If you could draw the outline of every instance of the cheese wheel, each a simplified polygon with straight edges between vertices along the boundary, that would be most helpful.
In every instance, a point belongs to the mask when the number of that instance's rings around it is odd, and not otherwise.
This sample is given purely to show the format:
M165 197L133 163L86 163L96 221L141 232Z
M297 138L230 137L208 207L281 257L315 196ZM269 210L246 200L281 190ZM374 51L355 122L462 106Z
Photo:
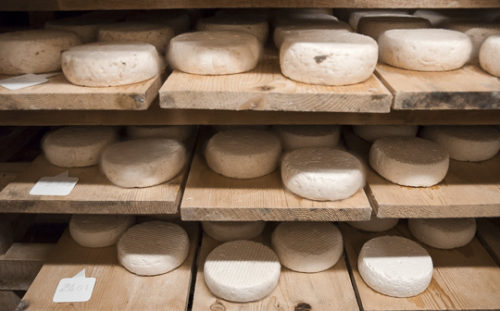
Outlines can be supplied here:
M429 285L432 279L433 267L432 259L427 251L417 243L411 240L397 236L380 236L372 239L366 242L361 249L358 258L358 269L361 276L366 284L376 291L389 296L398 297L412 297L424 292Z
M492 158L497 154L500 149L500 131L491 126L429 126L423 128L422 136L439 144L447 150L451 159L462 161L484 161Z
M446 23L449 18L442 10L435 10L421 9L417 9L413 14L414 16L424 18L428 20L430 20L429 21L433 27L439 27Z
M318 30L322 29L331 30L343 30L351 32L353 31L351 27L347 24L343 22L332 20L323 21L324 20L299 20L294 24L285 24L274 28L273 40L276 47L279 48L284 41L287 37L300 35L304 30Z
M127 126L127 136L133 139L142 138L164 138L173 139L177 140L181 142L184 141L190 137L193 131L193 127L189 126L177 126L174 125L170 126Z
M431 26L430 22L426 19L413 16L409 15L393 16L375 15L377 16L367 16L363 17L359 20L358 27L357 31L362 34L369 36L378 41L379 36L383 33L388 30L395 29L407 29L430 28Z
M281 139L282 144L285 150L291 150L309 147L333 147L339 144L340 130L340 126L326 126L306 125L304 126L280 126L276 127L278 133Z
M469 59L472 49L472 43L468 36L460 32L451 30L441 29L430 29L395 29L386 31L379 37L378 41L381 61L398 68L421 71L444 71L457 69L462 67Z
M152 44L157 49L159 53L164 54L167 46L170 40L174 35L174 31L172 27L163 24L143 23L120 23L100 27L98 34L98 40L104 42L140 42Z
M268 174L272 172L277 168L281 150L281 145L279 139L272 133L260 130L241 129L219 132L210 138L205 149L205 156L208 166L216 172L227 177L243 179L260 177Z
M451 249L464 246L471 242L475 235L476 231L476 223L474 218L461 218L457 219L408 219L408 226L413 236L423 243L435 248L444 249Z
M272 245L279 257L282 265L294 271L312 273L326 270L334 266L340 258L343 252L343 240L341 232L336 226L331 223L301 222L288 222L279 224L274 231L272 235Z
M118 259L121 265L131 272L138 275L149 276L163 274L173 270L180 266L184 262L188 255L189 251L189 237L185 230L177 224L161 221L152 221L135 225L128 229L122 236L118 242L117 249Z
M358 24L360 20L364 17L373 16L408 16L408 10L357 10L350 13L349 17L349 21L348 21L351 27L356 31L358 30Z
M500 78L500 59L498 56L500 53L500 35L495 36L491 36L486 39L482 45L480 49L479 56L479 60L481 68L492 75Z
M126 215L73 215L69 223L69 231L72 238L80 245L86 247L107 247L115 244L123 233L134 223L134 217Z
M372 142L378 139L383 137L398 136L408 136L412 137L416 136L418 130L418 126L406 125L357 125L352 127L355 134L367 141Z
M277 285L279 280L281 267L277 255L268 247L260 243L250 241L240 240L225 243L215 248L208 256L204 264L204 275L205 281L210 291L216 296L229 301L238 302L246 302L255 301L263 298L270 294Z
M42 139L42 148L47 159L51 163L57 166L64 167L84 167L98 164L100 156L105 147L114 142L117 138L117 133L115 129L111 127L64 127L50 132Z
M235 240L249 240L254 238L260 235L263 231L265 227L266 223L258 221L250 222L236 222L214 221L204 221L202 225L204 232L214 239L223 242Z
M48 21L45 24L45 28L55 30L61 30L70 31L76 34L80 38L82 43L88 43L97 41L98 33L99 28L101 27L118 21L119 17L115 16L95 16L91 14L81 16L64 18Z
M62 69L65 76L71 83L84 86L96 86L100 87L125 85L144 81L153 78L161 73L164 67L164 63L154 46L146 43L101 43L103 42L83 45L71 48L62 53Z
M223 16L214 16L198 20L197 26L197 30L204 31L232 31L245 32L254 35L261 42L265 42L268 36L269 28L267 21L260 16L256 15L254 16L246 14L245 15Z
M377 63L378 53L377 43L370 37L341 30L326 30L306 30L298 35L287 37L280 48L280 65L282 74L291 79L306 83L328 85L344 85L362 82L371 76Z
M353 195L365 185L365 174L363 165L358 158L347 152L330 148L303 148L289 152L283 157L281 165L281 175L283 183L288 190L302 197L313 200L326 201L332 201L345 199Z
M100 164L103 172L112 183L121 187L129 188L132 187L148 187L163 183L175 177L184 167L186 163L186 151L183 145L175 140L159 138L151 138L147 139L138 139L117 143L109 146L103 151Z
M431 141L414 137L385 137L375 141L370 150L369 157L369 162L372 168L379 174L386 179L394 183L405 186L418 187L429 187L435 185L444 179L448 170L449 162L449 157L447 151L439 145Z
M239 73L251 70L255 68L261 56L262 50L262 46L258 39L253 35L244 32L230 31L200 31L198 32L186 33L175 37L171 40L168 50L168 58L169 62L174 68L188 73L206 75L218 75Z
M476 64L479 60L479 54L480 48L483 43L489 36L496 35L500 35L500 24L482 23L478 22L464 21L450 21L446 26L450 29L462 32L467 35L471 39L472 45L472 50L470 55L469 62Z
M9 32L0 34L0 74L10 75L14 75L30 73L41 73L57 71L61 68L61 52L71 47L81 43L79 37L74 33L67 31L40 29L38 30L30 30Z
M379 218L372 214L370 220L366 221L349 221L348 224L355 228L363 231L372 232L381 232L389 230L395 227L400 219L384 218Z

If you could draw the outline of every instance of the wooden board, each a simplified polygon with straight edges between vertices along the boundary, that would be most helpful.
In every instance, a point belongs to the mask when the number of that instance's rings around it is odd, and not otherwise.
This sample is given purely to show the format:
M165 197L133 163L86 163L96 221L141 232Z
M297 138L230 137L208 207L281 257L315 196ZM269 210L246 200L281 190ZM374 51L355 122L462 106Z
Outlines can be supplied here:
M194 156L181 204L181 219L186 220L226 220L245 221L256 220L279 221L330 221L353 220L366 220L370 218L371 208L363 189L359 191L352 197L341 201L329 202L313 201L301 198L283 188L279 171L275 171L263 177L251 179L237 179L225 177L214 172L209 168L201 155L198 153Z
M176 177L170 181L156 186L144 188L123 188L113 185L100 171L98 166L65 169L52 165L41 155L13 182L6 186L0 193L0 212L34 213L109 214L176 214L182 194L182 184L187 173L185 169ZM30 190L41 177L57 175L69 170L69 176L75 176L79 178L78 183L68 196L34 196L29 194Z
M422 72L400 69L384 64L377 65L376 74L392 92L394 96L393 109L426 110L448 110L459 109L463 110L474 109L483 109L487 110L500 109L500 99L499 95L500 85L500 80L494 76L490 75L476 66L468 65L460 69L446 72Z
M492 218L490 219L481 219L477 220L478 232L478 236L487 250L490 252L500 266L500 218Z
M189 74L174 70L160 89L160 104L161 108L178 109L244 110L279 111L351 112L386 113L390 111L392 97L390 93L378 79L373 75L365 82L353 85L332 87L296 82L282 75L277 58L264 58L256 68L249 72L231 75L207 76Z
M180 267L168 273L157 276L139 276L129 272L118 263L115 246L100 248L84 248L75 243L66 232L59 241L54 251L21 301L29 305L29 310L71 310L75 309L84 310L161 310L186 311L192 275L192 267L198 242L198 226L193 224L186 227L190 237L190 251L188 257ZM53 303L52 299L59 281L63 278L74 277L82 269L86 269L86 276L96 278L96 282L91 299L87 302L79 303Z
M311 310L320 311L343 310L341 311L359 310L352 285L343 255L335 266L325 271L317 273L301 273L292 271L282 266L279 284L270 295L259 301L248 303L232 303L216 297L210 292L204 281L203 266L208 253L221 243L204 234L198 260L198 264L192 311L222 310L229 311L255 311L259 310L274 311L294 310L299 311L306 311ZM260 237L256 240L267 242L269 238L267 234L264 238Z
M438 185L426 188L415 188L396 185L384 179L372 170L368 170L368 195L375 211L377 216L383 218L430 218L453 217L493 217L500 216L500 154L491 160L480 162L465 162L450 160L450 166L446 178Z
M156 97L161 84L161 79L159 76L143 82L123 86L113 87L84 87L71 84L65 78L63 73L50 78L48 82L34 86L17 90L9 90L0 86L0 110L143 110L147 109Z
M406 237L410 236L405 224L400 224L397 228L387 232L376 234L362 232L347 225L343 224L341 228L344 236L345 248L362 306L365 311L414 310L500 310L500 269L476 238L465 247L452 250L442 250L426 247L433 260L434 268L433 278L427 290L421 294L411 298L398 298L386 296L374 291L364 283L357 269L357 257L364 243L375 236L386 235L401 235Z

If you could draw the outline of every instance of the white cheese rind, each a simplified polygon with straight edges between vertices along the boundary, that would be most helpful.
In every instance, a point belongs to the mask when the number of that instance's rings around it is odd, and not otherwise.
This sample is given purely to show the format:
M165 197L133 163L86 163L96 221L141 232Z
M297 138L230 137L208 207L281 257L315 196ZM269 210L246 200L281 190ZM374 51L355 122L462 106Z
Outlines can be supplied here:
M302 197L313 200L326 201L332 201L345 199L353 195L363 187L365 183L365 173L363 165L358 158L347 152L330 148L302 148L290 152L284 155L281 164L281 175L283 183L288 190Z
M469 59L472 49L472 43L469 37L461 32L444 29L395 29L386 31L380 36L378 40L380 55L380 61L398 68L420 71L447 71L461 68Z
M432 259L426 250L417 243L411 240L397 236L381 236L367 241L363 246L358 257L358 269L361 276L367 285L376 291L389 296L398 297L412 297L424 292L429 285L432 279L433 267Z
M42 148L47 159L51 163L57 166L64 167L84 167L98 164L101 154L105 147L117 140L118 137L116 129L109 127L99 127L65 127L50 132L42 139Z
M432 141L414 137L384 137L375 141L370 150L369 157L370 166L379 174L386 179L394 183L405 186L416 187L429 187L435 185L444 179L448 170L449 162L449 155L445 149Z
M391 229L395 227L399 221L399 219L385 218L379 218L372 214L370 220L366 221L350 221L347 223L357 229L369 232L383 232Z
M406 125L354 125L353 128L354 133L365 140L371 142L383 137L396 136L408 136L412 137L416 136L418 130L418 126Z
M484 161L492 158L500 151L500 131L491 126L429 126L423 128L422 137L436 142L447 150L451 158L460 161Z
M500 35L500 24L487 23L483 23L462 21L450 21L446 26L450 29L462 32L467 35L471 39L472 45L472 49L469 60L470 63L476 64L480 61L478 59L481 46L485 40L489 37L493 35Z
M338 145L340 136L340 126L324 126L308 125L302 126L296 125L298 126L277 126L276 129L281 139L284 150L291 150L309 147L333 147Z
M495 36L491 36L486 39L481 46L479 53L479 60L481 68L489 73L494 76L500 77L500 57L497 56L500 54L500 35Z
M180 142L171 139L153 138L139 139L117 143L109 146L103 151L100 163L101 169L106 176L112 183L121 187L129 188L134 187L148 187L163 183L175 177L184 167L186 163L186 151L184 147Z
M260 16L243 15L227 16L221 15L199 19L197 25L197 30L202 31L232 31L245 32L254 35L262 43L266 42L269 31L269 26L266 20Z
M229 301L238 302L246 302L255 301L263 298L270 294L277 285L279 280L281 267L278 257L270 248L260 243L250 241L240 240L225 243L214 249L208 256L204 264L204 279L210 291L216 296Z
M214 221L203 221L202 225L204 232L214 239L218 241L224 242L236 240L250 240L260 235L263 231L265 227L266 223L259 221L250 222Z
M219 132L210 138L205 149L205 158L209 167L214 171L227 177L243 179L260 177L268 174L274 171L277 167L281 152L281 145L279 139L270 132L259 130L242 129L232 130Z
M188 255L189 251L189 239L188 235L184 229L178 225L172 223L160 221L152 221L143 223L130 227L122 236L118 242L117 249L118 259L121 265L131 272L138 275L149 276L164 274L177 268L184 262Z
M326 270L334 266L340 258L343 252L343 238L339 229L333 223L299 222L286 222L278 225L272 235L272 242L273 248L279 256L281 264L290 269L299 272L313 273Z
M476 231L476 223L474 218L460 218L456 219L408 219L408 226L413 236L423 243L436 248L443 249L451 249L464 246L471 242L475 235Z
M430 28L431 26L430 22L426 19L413 16L410 15L406 16L405 15L399 16L391 16L378 15L374 16L367 16L363 17L359 20L358 27L357 31L362 34L369 36L377 41L381 34L388 30L395 29L409 29Z
M135 220L134 216L124 215L73 215L69 223L69 231L72 238L81 246L94 248L114 245L125 231L133 224Z
M193 132L193 126L178 126L172 125L170 126L127 126L127 133L128 137L132 139L143 138L162 138L173 139L177 140L181 142L186 140L190 137Z

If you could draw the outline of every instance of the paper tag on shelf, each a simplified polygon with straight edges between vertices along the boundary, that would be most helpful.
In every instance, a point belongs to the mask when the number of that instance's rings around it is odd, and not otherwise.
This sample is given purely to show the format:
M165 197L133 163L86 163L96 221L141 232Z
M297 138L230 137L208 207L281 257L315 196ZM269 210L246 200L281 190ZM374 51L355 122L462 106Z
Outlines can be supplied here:
M36 85L43 83L48 81L48 78L46 74L41 75L33 74L26 74L22 75L0 80L0 85L10 90L16 90Z
M41 177L38 181L29 192L30 195L41 195L64 196L69 195L79 180L78 177L68 177L68 170L58 175L51 177Z
M55 293L53 297L53 302L57 303L66 302L85 302L90 300L95 285L96 279L94 278L89 278L85 277L85 268L77 274L71 278L65 278L61 279L56 289Z

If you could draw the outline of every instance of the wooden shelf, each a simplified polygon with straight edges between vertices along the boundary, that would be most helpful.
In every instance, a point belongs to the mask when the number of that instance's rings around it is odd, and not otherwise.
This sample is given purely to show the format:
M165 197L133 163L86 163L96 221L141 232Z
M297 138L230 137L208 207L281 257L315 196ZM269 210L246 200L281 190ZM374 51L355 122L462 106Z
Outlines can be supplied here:
M74 303L53 303L52 299L59 281L63 278L71 278L84 268L87 276L96 278L96 282L91 299L87 302L78 303L78 308L82 310L182 310L186 310L187 306L192 276L192 268L198 243L198 226L192 224L186 227L190 238L190 251L187 259L179 268L163 275L143 277L129 272L118 263L115 246L100 248L85 248L80 246L73 241L67 231L61 238L24 297L21 303L29 305L29 310L65 310L77 307Z
M160 107L174 109L199 109L222 110L288 111L335 112L357 112L386 113L390 111L392 96L382 83L373 75L365 82L353 85L333 87L300 83L287 78L281 74L278 58L267 55L255 69L249 72L231 75L207 76L188 74L176 70L172 72L160 90Z
M100 171L97 166L81 168L61 168L50 164L44 157L40 156L13 181L6 186L0 193L0 212L30 213L93 214L174 214L178 213L178 208L182 192L181 184L185 179L187 168L182 171L179 175L169 182L146 188L121 188L112 184ZM75 176L80 179L72 192L66 196L38 196L30 195L29 192L36 182L42 177L57 175L67 170L69 171L69 176Z
M343 255L335 266L325 271L317 273L301 273L290 270L282 266L279 284L270 295L259 301L247 303L232 303L216 297L210 292L204 281L203 266L206 258L210 252L221 243L214 240L204 234L198 260L198 267L195 286L192 311L225 310L241 311L246 310L311 310L322 311L341 310L350 311L359 310ZM270 235L265 233L265 237L258 237L256 241L268 243Z
M227 220L242 221L264 220L269 221L327 221L366 220L370 218L371 208L367 198L363 190L358 191L355 195L345 200L332 202L322 202L309 200L301 198L284 189L281 180L279 170L265 176L253 179L237 179L225 177L214 172L209 168L201 155L196 153L193 160L181 204L181 219L186 220L202 220L223 221Z
M146 81L125 86L113 87L85 87L73 85L66 80L63 73L50 78L48 82L39 85L17 90L10 90L0 87L0 110L143 110L147 109L156 97L162 81L159 76Z
M373 290L364 283L357 269L357 257L363 244L371 238L382 235L398 235L406 237L411 237L405 223L400 223L396 228L390 231L376 234L362 232L345 224L341 225L344 238L346 252L361 304L365 311L412 310L498 310L500 306L500 269L476 238L470 243L464 247L452 250L441 250L425 246L432 258L434 266L433 278L430 285L425 292L414 297L406 298L397 298L383 295Z
M378 64L376 70L377 75L391 91L394 97L392 108L398 110L448 110L458 109L467 110L482 109L487 110L500 109L500 100L498 94L500 87L500 80L482 70L477 66L469 65L457 70L442 72L422 72L399 69L385 64Z

